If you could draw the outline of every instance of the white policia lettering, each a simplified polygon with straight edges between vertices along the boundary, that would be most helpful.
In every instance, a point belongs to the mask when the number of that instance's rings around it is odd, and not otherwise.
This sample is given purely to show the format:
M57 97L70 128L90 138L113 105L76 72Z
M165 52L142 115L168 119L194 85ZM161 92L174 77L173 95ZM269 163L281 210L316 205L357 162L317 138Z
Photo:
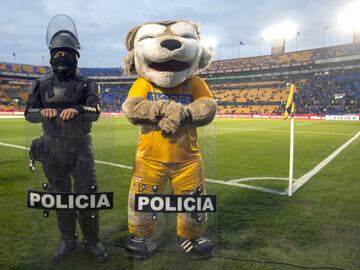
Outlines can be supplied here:
M50 209L54 208L59 209L93 209L110 208L111 204L107 194L100 194L97 199L97 194L57 194L45 193L29 192L29 207L42 208L46 208ZM40 205L40 203L41 207L35 207Z
M212 196L214 200L212 200L210 196L195 196L165 195L157 196L145 194L136 194L136 211L143 212L206 212L215 212L215 196Z

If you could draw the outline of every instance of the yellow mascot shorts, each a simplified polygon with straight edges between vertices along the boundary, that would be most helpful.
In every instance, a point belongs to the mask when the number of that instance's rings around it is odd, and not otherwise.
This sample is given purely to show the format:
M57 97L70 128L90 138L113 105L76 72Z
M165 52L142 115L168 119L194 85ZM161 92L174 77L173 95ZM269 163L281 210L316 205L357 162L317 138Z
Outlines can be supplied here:
M203 162L200 156L195 159L187 162L177 163L164 163L139 157L135 157L133 173L129 195L128 206L128 221L130 234L134 236L147 238L155 234L157 225L152 213L135 212L135 198L134 194L147 194L162 193L165 191L167 182L170 182L173 193L177 195L194 194L199 187L203 191L198 194L205 194L205 188L204 183L205 179ZM177 213L177 235L182 238L187 239L196 239L202 236L205 228L206 214L202 214L198 213L198 218L200 215L200 220L197 220L188 213Z

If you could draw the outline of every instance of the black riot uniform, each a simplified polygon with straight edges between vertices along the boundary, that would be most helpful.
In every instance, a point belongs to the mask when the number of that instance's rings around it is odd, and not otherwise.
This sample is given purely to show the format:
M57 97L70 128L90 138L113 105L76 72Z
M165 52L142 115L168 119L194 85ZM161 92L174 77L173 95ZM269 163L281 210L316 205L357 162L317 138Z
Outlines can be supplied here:
M40 149L35 150L41 156L40 160L43 164L43 170L48 180L50 190L59 192L91 193L96 191L97 185L94 164L94 157L90 133L93 122L99 119L100 111L99 86L92 80L76 74L79 43L75 37L61 31L59 35L55 34L50 43L51 64L54 71L31 83L27 107L25 113L26 120L35 123L41 122L43 130ZM99 261L107 260L107 255L99 240L99 216L96 210L82 210L77 212L70 210L57 210L57 222L61 236L61 240L58 248L54 255L55 260L61 259L67 255L76 248L76 221L78 217L85 245ZM62 120L59 116L62 110L74 107L79 113L72 120ZM51 119L42 118L40 111L47 108L51 108L57 111L57 116Z

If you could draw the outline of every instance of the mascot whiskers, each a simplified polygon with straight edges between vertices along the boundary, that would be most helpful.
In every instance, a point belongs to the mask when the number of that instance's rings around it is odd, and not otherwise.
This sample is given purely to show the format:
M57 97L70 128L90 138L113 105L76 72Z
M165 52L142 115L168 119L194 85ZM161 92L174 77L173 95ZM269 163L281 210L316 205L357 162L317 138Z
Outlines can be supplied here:
M196 128L209 124L215 118L217 106L204 80L194 74L198 71L206 67L211 59L210 51L201 44L197 25L189 21L183 20L145 23L135 27L127 34L126 45L128 52L124 67L128 74L136 74L140 77L134 82L122 107L123 112L130 122L141 127L141 132L134 162L134 166L128 201L128 224L130 236L126 241L125 255L137 259L143 259L151 257L156 252L157 242L153 239L157 229L157 225L152 213L135 212L135 194L143 194L164 193L167 182L170 182L173 194L206 194L204 168L197 140ZM189 213L178 213L177 218L177 233L181 250L186 254L196 258L207 258L211 256L213 245L211 241L203 237L207 216L203 213L199 213L195 216Z

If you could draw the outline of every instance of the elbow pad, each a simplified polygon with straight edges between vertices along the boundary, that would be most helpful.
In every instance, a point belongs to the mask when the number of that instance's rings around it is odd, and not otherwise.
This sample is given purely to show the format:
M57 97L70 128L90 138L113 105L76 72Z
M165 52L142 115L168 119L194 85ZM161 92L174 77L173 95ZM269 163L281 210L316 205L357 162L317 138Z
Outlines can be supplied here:
M90 106L82 105L74 106L73 108L77 109L80 112L78 113L91 114L100 114L101 110L99 105L98 104L94 106Z
M41 112L40 114L41 109L37 108L33 108L35 109L28 109L25 113L25 119L30 122L33 123L37 123L41 122L43 118L42 117Z

